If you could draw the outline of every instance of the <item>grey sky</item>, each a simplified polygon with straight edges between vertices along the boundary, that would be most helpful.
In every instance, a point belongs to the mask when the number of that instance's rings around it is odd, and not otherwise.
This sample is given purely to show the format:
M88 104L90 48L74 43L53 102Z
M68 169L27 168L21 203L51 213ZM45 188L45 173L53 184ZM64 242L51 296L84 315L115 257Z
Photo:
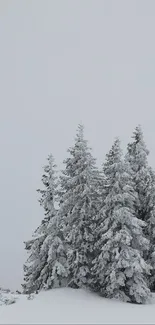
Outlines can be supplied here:
M77 124L82 121L85 125L86 136L89 140L99 164L103 161L105 153L109 150L115 136L121 136L123 148L129 140L133 130L138 123L142 124L146 142L151 152L150 157L151 164L155 167L155 150L154 146L155 128L155 49L154 41L155 21L155 0L149 0L9 0L0 0L0 149L1 153L0 164L0 216L1 220L0 235L0 285L17 289L22 281L22 265L26 258L22 241L31 238L31 233L40 221L43 213L37 201L36 189L40 184L42 168L49 153L53 153L59 167L66 154L66 149L72 144Z

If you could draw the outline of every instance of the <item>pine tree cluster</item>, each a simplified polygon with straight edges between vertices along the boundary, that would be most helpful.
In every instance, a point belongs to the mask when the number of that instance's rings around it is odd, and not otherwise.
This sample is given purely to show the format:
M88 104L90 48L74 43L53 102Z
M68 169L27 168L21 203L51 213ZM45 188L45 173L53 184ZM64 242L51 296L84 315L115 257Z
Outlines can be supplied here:
M98 169L87 142L84 138L84 126L79 125L74 145L68 150L69 156L64 162L65 168L57 178L56 167L52 154L48 158L48 164L44 168L44 173L42 177L43 190L37 190L40 194L40 204L43 208L45 216L41 224L35 231L31 240L24 243L29 256L24 266L24 276L23 293L37 292L42 289L49 289L61 287L82 288L87 288L107 298L113 298L128 302L142 304L148 302L151 296L151 291L155 291L155 173L148 163L148 151L145 144L142 131L139 125L135 130L132 141L127 147L127 152L123 157L119 139L116 139L105 159L102 170Z

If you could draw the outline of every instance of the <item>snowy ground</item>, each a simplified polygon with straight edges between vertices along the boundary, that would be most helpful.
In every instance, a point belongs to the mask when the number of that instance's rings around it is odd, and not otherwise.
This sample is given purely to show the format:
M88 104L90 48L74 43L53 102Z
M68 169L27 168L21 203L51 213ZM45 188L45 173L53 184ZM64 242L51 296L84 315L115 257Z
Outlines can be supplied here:
M16 303L12 305L6 306L7 305L0 306L0 324L67 324L139 324L155 324L155 304L145 305L142 306L118 302L109 300L99 297L94 294L82 290L64 289L57 289L40 293L32 300L28 300L26 296L19 295Z

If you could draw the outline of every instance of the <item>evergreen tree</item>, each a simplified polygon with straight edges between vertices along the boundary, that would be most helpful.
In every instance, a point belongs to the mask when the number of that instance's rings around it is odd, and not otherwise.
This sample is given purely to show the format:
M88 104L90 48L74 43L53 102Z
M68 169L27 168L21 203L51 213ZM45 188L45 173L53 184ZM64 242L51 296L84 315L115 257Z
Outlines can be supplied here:
M40 274L40 279L42 280L42 284L45 289L48 289L62 287L66 287L68 279L69 274L67 260L66 251L64 243L64 239L63 234L60 229L61 227L61 222L59 218L57 213L50 221L50 222L47 229L47 235L44 241L40 251L40 255L43 256L47 253L47 257L46 262L43 267Z
M68 150L70 157L65 160L65 169L60 177L61 189L61 202L59 211L59 215L62 221L61 225L64 236L67 249L67 260L70 274L68 286L77 288L79 287L88 286L90 271L90 265L93 253L94 238L95 218L97 214L98 204L98 190L97 186L100 177L95 165L95 159L92 157L90 149L87 144L87 142L84 138L84 129L82 125L79 125L74 146Z
M147 212L148 216L147 225L147 233L148 237L150 240L150 247L149 251L147 255L147 260L148 260L152 267L151 275L148 280L149 282L150 289L153 291L155 291L155 172L153 171L151 167L150 168L150 173L151 179L149 191L148 200L148 207Z
M120 146L119 140L117 139L106 157L106 161L104 165L104 170L106 185L106 198L100 213L100 226L98 229L99 238L96 244L99 253L93 262L93 266L91 271L93 276L91 286L94 289L104 296L110 298L115 298L136 303L145 303L150 296L150 292L146 280L146 276L150 271L150 266L146 264L142 256L144 251L148 248L149 244L148 240L144 237L142 228L145 227L145 222L140 220L136 216L134 206L136 198L136 194L133 187L130 168L128 163L123 161Z
M60 280L61 276L66 278L66 270L61 267L61 262L65 263L65 256L62 238L59 238L58 223L57 212L55 206L55 200L57 189L57 177L56 177L54 160L52 154L48 158L48 164L44 168L44 173L42 177L42 182L44 186L44 190L37 190L41 195L39 201L45 212L45 216L40 225L34 232L32 240L25 243L27 247L25 247L29 254L29 258L24 266L24 270L25 274L23 288L25 293L30 293L40 289L44 287L57 286L60 284ZM57 258L57 252L59 256Z
M154 172L150 166L149 168L148 161L148 156L149 152L144 141L142 130L139 125L135 130L133 137L133 142L129 144L128 143L126 159L130 164L132 171L133 186L137 194L137 199L135 203L135 208L137 213L137 217L142 220L146 222L147 225L145 229L145 234L150 241L150 247L148 251L144 256L149 262L153 268L151 274L151 275L148 279L150 288L155 291L155 257L154 259L155 253L155 176Z
M149 152L144 141L143 136L142 130L140 126L138 126L135 130L133 136L133 142L128 144L127 149L127 153L125 158L130 164L132 171L134 188L137 194L137 198L136 205L135 207L137 211L137 215L141 220L146 221L147 221L148 217L149 197L149 192L151 180L150 174L150 170L148 164L148 156Z

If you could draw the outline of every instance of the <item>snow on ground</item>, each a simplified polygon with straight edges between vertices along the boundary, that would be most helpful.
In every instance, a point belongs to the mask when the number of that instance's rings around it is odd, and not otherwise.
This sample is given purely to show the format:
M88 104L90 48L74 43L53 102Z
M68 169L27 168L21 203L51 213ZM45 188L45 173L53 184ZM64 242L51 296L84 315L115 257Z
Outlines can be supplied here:
M7 305L0 306L0 324L67 324L139 324L155 324L155 302L149 305L138 305L123 303L116 301L108 300L86 291L66 288L64 289L57 289L48 291L44 291L35 296L34 300L28 300L27 296L19 295L16 303L12 305L6 306Z
M8 289L4 289L0 287L0 306L5 305L3 304L9 305L15 303L17 300L19 295L12 292Z

